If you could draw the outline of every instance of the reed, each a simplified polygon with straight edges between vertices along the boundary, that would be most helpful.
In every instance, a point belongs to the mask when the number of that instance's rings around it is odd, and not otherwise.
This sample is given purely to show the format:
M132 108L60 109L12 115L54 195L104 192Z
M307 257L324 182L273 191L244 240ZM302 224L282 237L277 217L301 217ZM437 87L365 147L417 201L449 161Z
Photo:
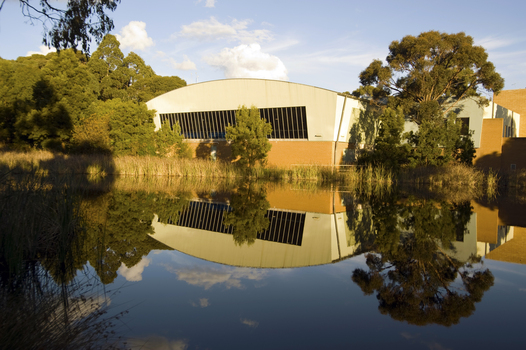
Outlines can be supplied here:
M486 193L487 197L492 198L496 197L497 193L498 195L498 190L500 178L497 172L494 171L490 169L488 173L486 175Z
M0 170L8 171L19 174L34 173L44 176L51 174L86 174L89 181L96 182L110 175L145 177L159 177L157 176L212 179L216 181L223 179L247 179L283 182L310 181L320 184L324 183L341 184L363 187L368 184L377 184L387 187L404 183L416 185L427 185L439 190L452 187L473 192L485 191L491 194L496 193L499 179L494 173L485 174L475 168L456 164L445 167L430 167L406 168L397 173L383 167L337 167L314 165L283 167L258 167L243 169L232 163L199 159L185 159L156 157L89 155L64 155L43 151L34 151L29 153L3 152L0 156ZM516 174L507 177L507 183L515 188L522 188L526 182L526 172Z

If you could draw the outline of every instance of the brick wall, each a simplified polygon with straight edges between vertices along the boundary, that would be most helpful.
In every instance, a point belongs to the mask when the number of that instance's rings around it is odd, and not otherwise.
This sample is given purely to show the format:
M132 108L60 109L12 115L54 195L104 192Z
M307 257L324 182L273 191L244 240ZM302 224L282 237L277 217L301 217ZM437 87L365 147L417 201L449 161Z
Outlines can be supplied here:
M509 90L501 91L498 95L494 95L494 102L517 113L521 116L520 122L519 137L526 137L526 89L519 89L515 90Z
M320 191L316 192L302 191L300 190L291 192L289 188L284 189L280 188L273 188L267 192L267 198L272 208L311 212L319 213L332 214L333 212L333 196L338 193L327 191Z
M515 164L517 170L522 169L526 169L526 138L504 138L504 142L502 148L502 153L501 170L506 171L511 170L511 164Z
M333 161L334 147L334 142L328 141L271 141L272 147L268 156L268 165L282 166L315 164L322 165L332 165ZM198 142L188 141L188 145L192 148L194 157L208 159L214 146L216 149L216 156L218 160L232 161L231 149L226 141L206 141ZM347 145L346 142L341 144Z
M489 208L482 205L476 202L472 201L471 204L473 208L473 212L477 214L476 227L477 241L486 243L495 244L497 243L498 227L498 208Z
M503 142L502 132L503 126L503 119L483 119L480 148L476 149L476 156L474 160L474 165L485 170L491 168L498 171L501 167L502 144Z

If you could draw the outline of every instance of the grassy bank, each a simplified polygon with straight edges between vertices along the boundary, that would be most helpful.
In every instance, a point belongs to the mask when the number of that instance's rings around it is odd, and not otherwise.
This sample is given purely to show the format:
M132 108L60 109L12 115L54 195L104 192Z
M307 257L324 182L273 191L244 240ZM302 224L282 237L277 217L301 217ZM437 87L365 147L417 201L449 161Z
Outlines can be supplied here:
M494 195L497 191L500 178L494 173L486 173L471 167L459 165L437 168L404 169L398 174L383 168L361 167L335 167L314 165L286 167L258 167L246 170L229 163L197 159L180 159L153 157L147 157L88 155L65 155L42 151L36 151L27 153L5 152L0 155L0 171L16 173L36 172L43 175L54 174L83 174L94 180L110 175L142 177L154 177L159 176L179 178L200 178L235 181L242 178L287 182L308 181L356 186L378 186L389 187L396 183L420 186L431 186L435 188L451 188L463 191L478 192ZM516 189L526 179L516 176L507 183L513 183Z

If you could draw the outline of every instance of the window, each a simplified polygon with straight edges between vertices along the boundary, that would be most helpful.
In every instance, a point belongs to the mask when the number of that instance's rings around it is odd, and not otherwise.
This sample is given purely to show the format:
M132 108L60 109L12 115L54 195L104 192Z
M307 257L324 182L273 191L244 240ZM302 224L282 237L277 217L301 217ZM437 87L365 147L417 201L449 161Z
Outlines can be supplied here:
M233 233L233 227L223 225L224 218L224 214L232 209L229 205L223 204L195 201L191 201L183 210L164 221L164 218L159 218L159 222L164 222L173 225L215 232L229 234ZM305 222L306 214L302 213L276 210L268 210L266 216L269 221L269 228L263 232L257 233L257 239L293 245L301 246Z
M228 125L235 125L235 116L236 110L225 110L221 111L188 112L182 113L170 113L160 114L161 125L167 121L169 121L171 129L177 121L181 128L182 133L186 139L225 139L226 135L225 130ZM269 138L272 139L308 139L306 109L305 105L296 107L263 108L259 109L261 117L265 119L272 125L273 131Z
M461 122L461 135L469 135L469 118L459 118L459 119Z

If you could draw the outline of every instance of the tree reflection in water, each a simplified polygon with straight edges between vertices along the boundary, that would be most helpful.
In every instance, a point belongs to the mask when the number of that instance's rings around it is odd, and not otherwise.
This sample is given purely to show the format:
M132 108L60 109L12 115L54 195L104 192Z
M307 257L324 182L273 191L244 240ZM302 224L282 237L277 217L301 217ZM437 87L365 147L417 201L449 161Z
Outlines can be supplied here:
M35 173L17 179L6 176L0 179L0 308L2 312L0 319L0 347L8 349L86 349L112 347L113 321L123 315L110 316L106 315L109 300L103 288L99 288L99 281L86 267L85 245L87 238L81 206L81 193L69 178L45 179Z
M259 184L252 182L247 182L240 186L232 195L230 206L234 209L224 214L224 226L232 226L233 230L233 238L235 243L240 246L246 243L250 245L254 243L258 234L268 229L269 225L269 220L266 215L270 205L266 197L266 192L264 184Z
M473 256L467 261L459 261L451 256L454 251L453 242L466 232L471 212L470 203L451 204L444 201L420 200L411 199L401 202L395 196L388 199L370 199L374 226L374 236L373 251L366 254L366 261L369 271L360 268L353 270L352 279L361 288L365 295L376 293L381 313L390 315L394 319L416 325L437 324L448 326L458 323L461 317L468 317L475 311L475 303L480 302L484 294L493 284L494 278L490 270L481 268L481 259Z
M89 261L94 268L104 284L112 283L117 276L117 271L123 263L128 269L136 265L154 249L171 250L170 248L152 238L149 234L154 234L151 223L156 213L162 222L176 221L182 209L188 202L189 193L164 194L152 193L144 191L123 191L115 190L101 197L97 197L90 201L86 200L83 204L86 217L86 229L88 233L86 255L84 261Z

